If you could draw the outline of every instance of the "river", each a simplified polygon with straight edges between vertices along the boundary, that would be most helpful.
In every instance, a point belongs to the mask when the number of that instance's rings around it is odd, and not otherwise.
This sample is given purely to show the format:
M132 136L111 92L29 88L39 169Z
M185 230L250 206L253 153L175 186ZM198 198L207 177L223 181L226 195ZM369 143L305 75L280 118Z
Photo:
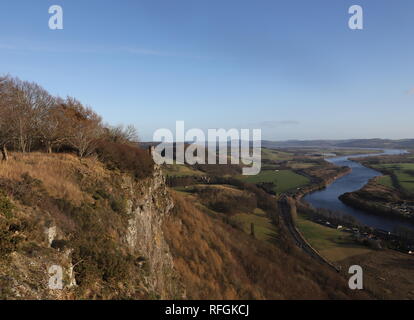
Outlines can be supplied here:
M345 193L359 190L371 179L377 176L381 176L381 173L372 169L366 167L356 162L349 160L349 158L353 158L380 155L393 155L407 153L404 150L384 149L382 154L371 154L344 156L325 159L338 166L346 166L351 168L352 172L340 178L339 178L322 190L311 193L305 196L304 200L311 204L315 208L323 208L351 215L364 225L392 232L398 227L404 227L414 230L414 224L407 221L396 218L395 219L373 214L357 209L350 207L339 200L339 196Z

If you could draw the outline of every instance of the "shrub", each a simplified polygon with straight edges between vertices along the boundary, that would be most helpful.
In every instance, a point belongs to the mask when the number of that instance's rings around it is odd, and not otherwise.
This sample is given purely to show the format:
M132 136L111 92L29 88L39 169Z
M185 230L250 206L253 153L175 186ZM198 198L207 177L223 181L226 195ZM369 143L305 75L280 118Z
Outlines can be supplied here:
M119 169L120 171L129 173L138 178L144 178L149 176L152 174L154 165L152 158L147 151L141 149L135 146L102 140L98 144L97 153L101 161L107 165L109 169Z
M81 238L75 247L74 256L75 260L81 262L75 266L76 280L80 285L85 285L97 279L102 279L103 281L118 280L125 279L132 264L133 264L132 257L117 250L116 245L112 240L97 237L93 238Z
M22 204L30 206L34 206L38 204L46 193L41 181L32 177L27 173L21 174L21 180L18 181L4 178L0 178L0 188L10 195L15 199L21 202ZM3 192L3 197L5 197L4 194Z
M65 214L73 220L76 227L71 236L69 244L73 251L73 260L76 265L74 270L76 276L76 280L82 290L88 288L88 286L99 281L109 282L114 281L123 281L127 279L133 264L131 261L132 257L127 253L120 249L119 244L121 234L117 235L117 230L121 230L127 225L127 221L124 215L116 215L110 207L101 206L97 208L92 205L85 203L78 207L75 207L60 200L59 206L65 210ZM65 246L65 243L52 243L53 247Z
M223 213L228 214L234 214L239 212L252 211L257 207L257 202L254 193L238 191L236 193L230 192L212 187L195 187L191 192L197 193L202 202L208 207L214 211Z
M55 249L62 250L67 246L68 242L65 240L53 240L51 244L51 247Z
M104 199L109 199L110 197L110 195L106 191L102 189L97 189L99 190L96 190L94 195L93 196L94 199L97 200L101 198Z
M7 196L0 192L0 212L8 219L12 218L14 206L13 205Z
M126 208L125 201L124 201L120 199L116 199L113 197L111 197L110 202L111 209L115 212L119 213L123 213L124 212Z
M274 191L276 187L275 183L271 182L261 182L263 183L258 183L257 186L258 187L262 189L266 192L272 195L276 195L276 192Z

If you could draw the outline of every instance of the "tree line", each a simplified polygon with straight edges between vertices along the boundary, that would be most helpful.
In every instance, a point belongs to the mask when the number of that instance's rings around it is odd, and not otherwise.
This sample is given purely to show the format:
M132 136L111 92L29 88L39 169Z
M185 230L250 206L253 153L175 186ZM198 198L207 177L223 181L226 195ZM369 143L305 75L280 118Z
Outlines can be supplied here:
M8 150L26 152L42 150L49 153L60 151L74 151L82 158L90 155L95 152L102 141L112 143L138 146L138 137L136 129L132 126L111 126L104 124L101 117L89 107L85 106L75 98L71 97L64 98L53 96L36 83L25 81L9 76L1 76L0 81L0 146L3 160L7 161L9 157Z

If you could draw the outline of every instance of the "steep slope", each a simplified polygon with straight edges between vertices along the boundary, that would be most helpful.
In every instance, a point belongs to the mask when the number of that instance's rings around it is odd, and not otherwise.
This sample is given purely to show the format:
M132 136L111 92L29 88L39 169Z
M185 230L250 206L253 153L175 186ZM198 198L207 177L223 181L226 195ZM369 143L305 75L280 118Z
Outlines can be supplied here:
M150 177L138 180L115 170L107 170L103 164L93 159L80 159L71 155L47 155L40 153L25 154L15 153L9 162L0 164L0 251L0 297L10 299L16 298L31 299L67 299L71 298L124 299L182 298L182 290L177 282L171 257L161 229L162 221L170 212L173 206L172 200L167 191L163 177L157 167ZM54 265L62 267L64 288L60 290L49 290L49 268Z
M284 239L277 245L264 241L257 240L226 223L222 216L213 214L196 207L183 195L175 193L173 197L176 205L173 213L166 220L164 231L174 259L176 269L180 274L186 289L187 297L193 299L335 299L368 298L365 294L351 291L348 287L347 282L337 273L326 266L318 263L290 244L289 239Z

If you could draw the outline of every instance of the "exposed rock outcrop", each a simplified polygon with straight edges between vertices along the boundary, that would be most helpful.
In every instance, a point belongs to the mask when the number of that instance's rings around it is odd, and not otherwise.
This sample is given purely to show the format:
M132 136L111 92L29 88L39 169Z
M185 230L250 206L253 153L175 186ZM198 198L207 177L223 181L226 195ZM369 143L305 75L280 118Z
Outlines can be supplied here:
M174 205L173 201L167 189L164 177L159 166L156 166L152 178L141 181L136 181L130 177L125 176L123 186L129 195L127 210L129 217L126 238L127 243L131 251L135 253L140 253L145 259L148 264L149 271L146 281L150 290L158 293L161 299L175 297L180 294L181 289L177 287L177 282L173 281L176 277L172 259L169 248L164 238L162 227L163 221L170 213Z

